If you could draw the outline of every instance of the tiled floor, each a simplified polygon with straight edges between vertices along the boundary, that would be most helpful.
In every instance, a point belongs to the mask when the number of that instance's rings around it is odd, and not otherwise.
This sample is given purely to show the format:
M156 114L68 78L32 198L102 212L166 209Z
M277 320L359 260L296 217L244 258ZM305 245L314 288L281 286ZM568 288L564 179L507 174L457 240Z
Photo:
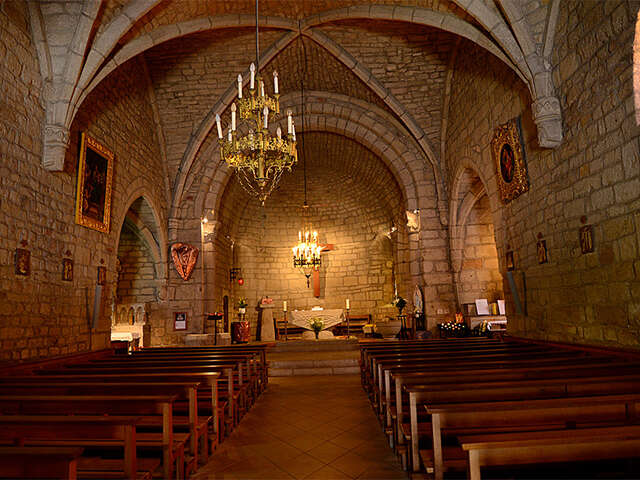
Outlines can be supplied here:
M332 376L279 377L270 379L269 387L231 435L217 450L209 463L197 472L194 479L337 479L390 480L407 478L389 447L361 386L359 376L339 375Z

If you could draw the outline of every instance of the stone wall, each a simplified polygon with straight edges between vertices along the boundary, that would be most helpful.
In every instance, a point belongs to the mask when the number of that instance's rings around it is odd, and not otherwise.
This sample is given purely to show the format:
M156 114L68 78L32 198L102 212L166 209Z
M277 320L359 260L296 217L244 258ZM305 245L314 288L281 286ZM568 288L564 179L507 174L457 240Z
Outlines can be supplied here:
M117 256L120 261L120 270L117 277L117 304L153 302L157 300L157 287L154 261L148 246L125 223L121 233Z
M108 346L111 306L115 290L115 247L125 213L130 202L144 193L166 223L164 185L152 114L147 95L147 82L140 64L135 61L125 65L93 92L82 107L73 125L65 172L51 173L42 168L43 85L24 3L11 1L0 4L0 81L3 93L0 97L0 188L3 192L0 208L0 358L18 360L52 356ZM74 219L78 139L80 130L86 131L115 152L111 233L105 234L76 225ZM95 329L90 331L87 318L91 316L98 266L107 267L107 284L103 291L101 317ZM31 275L21 276L14 274L14 251L23 246L31 252ZM74 262L74 277L72 282L62 281L62 258L71 258Z
M626 1L589 2L567 1L561 3L553 61L554 75L563 112L565 140L557 150L543 150L537 146L526 87L502 64L490 55L465 42L460 46L454 72L449 115L447 162L451 185L462 168L470 167L478 172L489 196L494 222L500 270L506 275L504 258L507 243L514 249L517 281L521 297L526 296L528 316L515 315L506 284L511 333L550 340L638 347L640 330L640 265L637 260L640 235L640 173L638 149L638 128L635 124L632 85L632 49L637 7ZM517 115L522 118L530 188L528 192L503 207L498 198L494 164L489 148L493 128ZM595 253L581 254L578 234L582 218L594 227ZM546 240L550 262L539 265L536 258L536 242L539 234Z

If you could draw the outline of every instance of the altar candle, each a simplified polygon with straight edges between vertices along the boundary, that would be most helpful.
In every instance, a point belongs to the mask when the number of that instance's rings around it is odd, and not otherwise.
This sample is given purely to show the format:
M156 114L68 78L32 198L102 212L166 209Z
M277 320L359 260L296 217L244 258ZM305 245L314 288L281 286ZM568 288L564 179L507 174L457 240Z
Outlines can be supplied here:
M250 68L250 88L252 91L255 87L255 64L253 63L251 63Z
M274 81L274 93L277 94L279 93L278 76L277 70L276 72L275 69L273 73Z
M287 112L287 126L288 128L287 133L290 134L292 133L292 112L293 111L289 110Z
M268 117L269 111L267 106L265 106L263 110L263 117L264 121L263 128L266 129L268 128Z
M283 311L286 312L287 310L287 301L284 301L283 304Z
M238 98L241 99L242 97L242 83L243 85L242 75L240 74L239 73L237 81L238 83Z
M261 96L265 97L264 82L262 81L260 81L260 88Z
M346 302L346 309L349 310L350 308L350 301L347 297Z

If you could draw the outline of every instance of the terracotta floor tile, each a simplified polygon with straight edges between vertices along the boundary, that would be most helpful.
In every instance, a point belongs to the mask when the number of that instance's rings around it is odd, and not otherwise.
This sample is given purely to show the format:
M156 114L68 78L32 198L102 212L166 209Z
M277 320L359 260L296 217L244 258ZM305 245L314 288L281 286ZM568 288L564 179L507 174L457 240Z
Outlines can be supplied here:
M345 449L331 442L327 441L312 449L308 453L319 460L325 463L329 463L346 453Z
M315 471L305 478L309 480L347 480L353 478L346 474L327 465Z
M356 478L367 470L371 468L379 467L379 463L374 459L369 460L351 452L348 452L332 462L328 465L348 475L352 478Z
M281 464L276 462L277 466L297 479L301 479L306 477L324 466L322 462L307 454L302 454Z

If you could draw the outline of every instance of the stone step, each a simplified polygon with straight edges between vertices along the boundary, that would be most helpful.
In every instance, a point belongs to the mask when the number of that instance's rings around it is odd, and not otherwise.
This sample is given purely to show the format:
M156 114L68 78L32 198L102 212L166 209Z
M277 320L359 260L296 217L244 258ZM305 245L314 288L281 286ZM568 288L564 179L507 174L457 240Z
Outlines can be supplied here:
M275 353L296 352L312 352L347 351L358 351L358 339L332 339L330 340L299 340L277 341L271 352Z
M360 370L359 363L359 352L356 350L345 350L317 351L295 351L275 353L272 351L268 354L269 368L269 375L274 377L283 376L312 375L328 375L359 374Z

